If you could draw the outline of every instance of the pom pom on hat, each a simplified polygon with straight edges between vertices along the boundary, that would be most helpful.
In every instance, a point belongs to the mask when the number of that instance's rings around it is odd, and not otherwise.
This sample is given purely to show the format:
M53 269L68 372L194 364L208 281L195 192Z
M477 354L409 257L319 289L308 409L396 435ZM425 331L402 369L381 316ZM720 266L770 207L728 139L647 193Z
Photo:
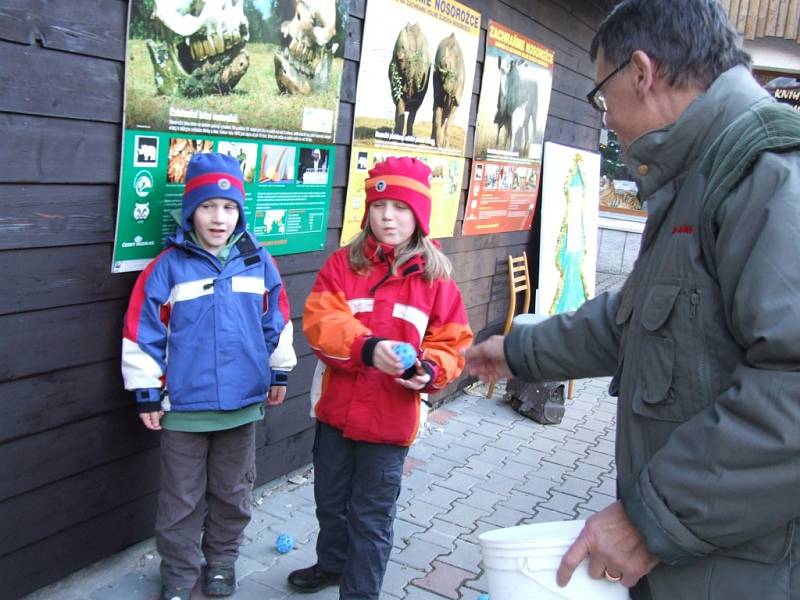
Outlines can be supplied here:
M244 206L245 198L242 172L238 161L233 157L219 153L211 152L194 154L189 161L186 173L186 184L182 201L182 220L185 231L193 230L192 217L197 207L206 200L218 198L231 200L237 203L239 210L239 220L234 232L242 232L246 227L246 220L244 214Z
M361 225L363 230L367 221L370 204L378 199L388 199L401 201L407 204L414 214L418 225L426 237L429 233L429 228L431 212L431 194L430 187L431 169L423 162L415 158L405 157L390 157L385 160L376 164L368 173L368 177L365 182L366 200L365 210Z

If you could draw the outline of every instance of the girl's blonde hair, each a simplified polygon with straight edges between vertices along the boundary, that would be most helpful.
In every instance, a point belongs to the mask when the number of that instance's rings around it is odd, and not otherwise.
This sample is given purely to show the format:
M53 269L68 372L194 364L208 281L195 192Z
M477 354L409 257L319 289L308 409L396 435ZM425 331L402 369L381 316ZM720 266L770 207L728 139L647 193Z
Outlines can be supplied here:
M391 268L392 274L396 274L398 269L415 255L421 254L425 263L423 276L427 280L450 279L452 275L452 264L445 254L426 236L417 228L407 242L395 249L395 260ZM368 220L364 228L348 246L348 254L350 267L360 275L366 274L370 269L372 263L366 253L366 242L369 236L373 235ZM378 252L382 252L379 247Z

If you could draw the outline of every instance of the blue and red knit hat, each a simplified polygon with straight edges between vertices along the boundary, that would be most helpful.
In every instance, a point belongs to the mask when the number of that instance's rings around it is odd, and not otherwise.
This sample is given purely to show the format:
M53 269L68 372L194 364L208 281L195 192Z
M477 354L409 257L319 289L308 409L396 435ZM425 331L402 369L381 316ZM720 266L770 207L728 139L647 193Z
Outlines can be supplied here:
M234 232L240 232L246 230L246 220L244 214L244 207L245 197L242 172L238 161L230 156L213 152L207 153L197 153L192 156L187 167L185 188L182 203L182 220L185 231L193 230L192 218L194 211L202 202L212 199L228 199L237 203L239 210L239 220Z
M366 203L364 215L362 219L361 228L365 228L370 204L379 199L399 200L407 204L414 214L419 227L425 235L429 235L429 230L431 211L431 191L430 186L431 170L423 161L410 157L390 157L376 164L368 173L368 177L365 181Z

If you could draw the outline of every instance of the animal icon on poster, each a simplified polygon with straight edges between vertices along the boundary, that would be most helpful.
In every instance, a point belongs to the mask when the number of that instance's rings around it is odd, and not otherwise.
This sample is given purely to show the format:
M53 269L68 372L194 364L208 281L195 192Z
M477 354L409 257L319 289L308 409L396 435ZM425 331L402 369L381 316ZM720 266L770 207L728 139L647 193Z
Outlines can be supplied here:
M149 203L141 203L135 202L134 210L133 215L134 219L138 221L143 221L147 219L150 214L150 210Z

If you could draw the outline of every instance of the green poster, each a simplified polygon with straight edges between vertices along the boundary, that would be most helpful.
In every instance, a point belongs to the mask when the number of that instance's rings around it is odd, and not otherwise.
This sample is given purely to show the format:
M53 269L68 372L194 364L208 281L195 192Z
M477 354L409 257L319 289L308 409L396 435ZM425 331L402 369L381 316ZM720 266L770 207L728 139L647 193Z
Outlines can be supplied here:
M112 272L117 273L143 269L162 249L164 239L175 231L177 223L172 213L181 207L186 166L192 153L214 151L232 155L240 161L244 175L246 201L245 206L248 228L273 255L278 255L320 250L324 247L331 193L335 152L333 146L270 142L229 138L193 137L173 137L170 133L125 131L117 222Z
M129 7L123 138L117 222L112 273L143 269L162 249L164 238L176 230L172 210L180 207L186 166L193 153L215 151L238 158L245 176L247 226L273 255L319 250L324 247L333 176L335 135L349 0L320 1L300 10L295 0L213 0L179 3L169 0L131 0Z

